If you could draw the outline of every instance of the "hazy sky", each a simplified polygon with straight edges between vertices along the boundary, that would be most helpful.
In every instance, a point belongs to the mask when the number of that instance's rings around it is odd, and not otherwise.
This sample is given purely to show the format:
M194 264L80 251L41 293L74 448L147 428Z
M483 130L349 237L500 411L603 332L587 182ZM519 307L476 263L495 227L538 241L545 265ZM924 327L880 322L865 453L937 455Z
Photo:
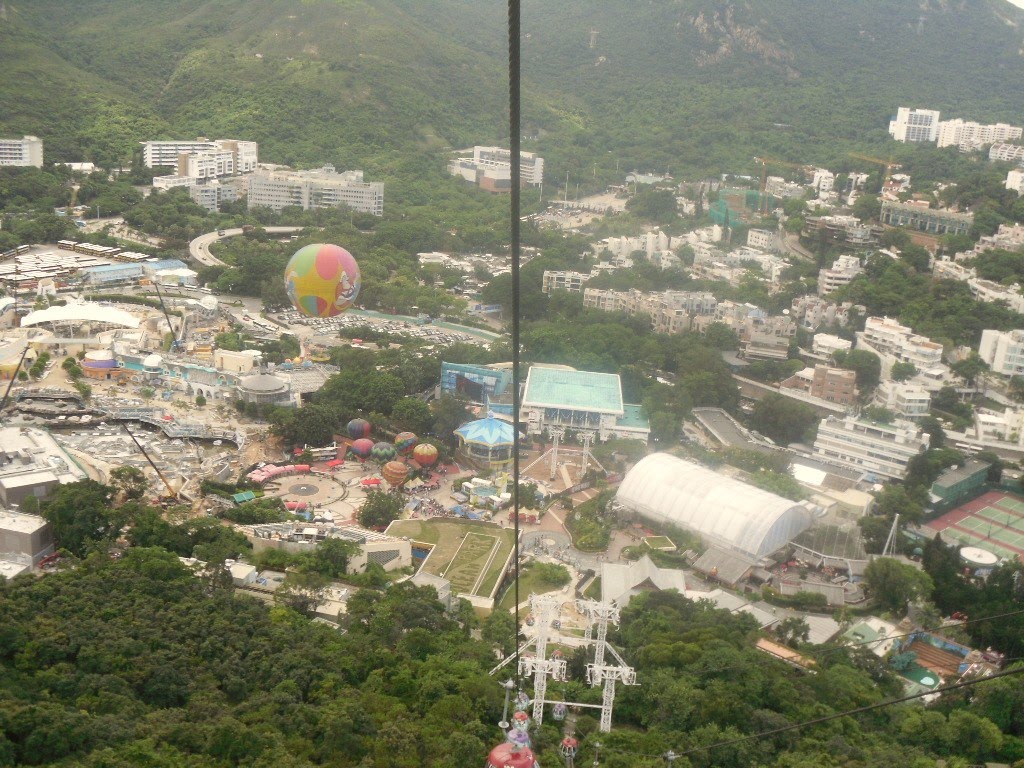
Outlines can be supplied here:
M1009 0L1007 1L1014 5L1021 8L1024 8L1024 0Z

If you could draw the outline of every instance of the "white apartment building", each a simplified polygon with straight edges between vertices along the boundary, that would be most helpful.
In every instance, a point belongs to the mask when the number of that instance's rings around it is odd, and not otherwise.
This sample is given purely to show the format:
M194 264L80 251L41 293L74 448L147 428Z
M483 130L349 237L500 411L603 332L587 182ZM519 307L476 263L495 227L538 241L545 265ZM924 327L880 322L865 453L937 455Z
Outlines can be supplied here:
M913 421L928 416L931 400L931 394L922 387L911 382L905 382L885 381L880 384L875 395L875 403L892 411L899 416Z
M899 420L891 424L883 424L853 416L840 417L828 416L820 422L814 446L814 453L823 458L853 469L881 477L901 480L905 477L909 461L928 448L929 436L913 423L905 420Z
M20 139L10 139L0 138L0 166L42 167L43 161L43 141L35 136L25 136Z
M1009 171L1005 182L1005 188L1009 190L1015 191L1020 195L1024 194L1024 170L1013 169Z
M852 349L853 343L849 340L837 336L832 334L819 333L814 335L812 343L812 352L816 355L822 357L830 357L840 351L848 352Z
M903 107L899 107L896 116L889 124L889 134L896 140L902 142L933 142L937 141L940 118L940 111Z
M973 250L974 254L982 253L988 250L997 249L1012 251L1024 250L1024 224L1000 224L996 234L980 237Z
M789 316L801 326L812 330L824 325L838 324L845 327L849 321L849 312L856 306L851 302L845 302L837 304L815 295L806 295L793 298Z
M893 319L886 317L870 317L866 319L864 331L857 332L857 348L865 348L880 355L893 357L895 361L912 363L920 370L942 364L942 345L932 341L925 337L913 333L909 327L903 326Z
M194 141L155 141L143 142L143 162L148 167L176 167L179 155L216 150L216 142L201 138Z
M189 187L189 195L196 204L211 212L218 212L222 203L237 200L237 192L234 186L222 184L215 179L204 184L198 184Z
M817 192L819 197L824 197L833 190L836 175L826 169L817 168L814 172L811 185Z
M973 267L969 267L956 261L948 259L941 259L935 261L933 265L933 277L936 279L948 279L966 282L976 277L976 271Z
M979 407L974 410L974 434L970 436L982 443L993 442L1013 443L1019 445L1024 445L1024 410L1008 408L1001 412Z
M1015 283L1009 286L975 277L968 280L968 286L972 294L977 300L987 302L1003 302L1012 310L1019 313L1024 313L1024 297L1021 293L1019 284Z
M200 182L197 178L188 176L170 175L165 176L154 177L152 185L154 190L166 190L179 187L192 187Z
M1005 143L996 143L990 148L989 155L989 160L994 161L1013 162L1024 163L1024 145Z
M235 153L225 150L208 150L189 154L183 153L179 154L177 162L177 177L192 177L200 179L212 179L235 174Z
M650 317L653 330L658 333L671 334L684 332L690 329L693 317L708 316L714 313L717 302L713 294L705 292L666 291L659 293L647 293L633 289L626 291L584 288L584 306L608 312L623 312L630 315L646 315Z
M304 210L320 208L332 208L345 205L358 212L381 216L383 212L383 199L384 185L380 182L365 182L363 171L356 170L339 173L329 164L320 169L303 171L259 169L248 177L248 208L267 207L277 211L290 206L300 207Z
M790 343L796 332L796 324L787 316L772 316L766 317L753 315L748 317L739 332L742 353L746 358L784 360L788 358Z
M993 372L1008 376L1019 375L1024 375L1024 330L1002 331L987 329L982 334L978 354L990 368Z
M963 151L968 151L995 143L1004 143L1021 138L1024 128L1001 123L984 125L971 121L966 121L958 118L939 122L937 144L939 148L950 146L957 146Z
M769 252L777 251L778 245L777 234L771 230L759 229L749 229L747 235L747 245L753 248Z
M797 198L802 197L806 189L805 185L786 181L783 177L769 176L766 180L765 193L769 195L781 198Z
M818 283L818 296L825 296L839 288L848 284L861 273L862 269L859 257L852 255L841 255L833 263L831 268L823 268L819 270Z
M258 159L258 146L257 142L228 139L210 140L199 138L194 141L151 141L143 143L143 162L148 167L178 167L180 155L189 155L221 151L232 153L232 173L248 173L256 170ZM178 175L193 175L179 171Z
M621 257L626 258L639 251L650 257L659 252L670 251L672 243L672 238L659 230L655 230L633 238L626 236L605 238L592 245L592 250L595 257L601 258L608 252L614 257Z
M498 147L474 146L472 157L456 157L449 165L449 172L477 184L482 188L497 192L509 190L511 181L511 150ZM521 183L525 186L541 186L543 182L544 159L532 152L520 152L520 165Z
M583 289L583 284L590 279L591 274L572 271L564 271L544 270L542 277L542 292L548 294L556 290L562 290L572 292L581 292Z
M946 384L949 376L949 368L942 362L943 346L915 333L892 318L869 317L866 321L864 331L858 332L856 347L879 354L882 364L882 380L889 380L893 365L898 362L912 363L918 371L911 381L930 391L936 391Z

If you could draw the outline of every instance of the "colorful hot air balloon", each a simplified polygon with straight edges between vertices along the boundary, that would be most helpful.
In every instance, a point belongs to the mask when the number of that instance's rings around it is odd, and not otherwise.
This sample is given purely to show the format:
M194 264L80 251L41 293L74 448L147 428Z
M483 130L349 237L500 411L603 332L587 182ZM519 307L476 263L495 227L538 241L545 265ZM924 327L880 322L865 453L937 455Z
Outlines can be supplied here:
M333 317L345 311L351 307L359 293L361 282L359 266L351 254L343 248L330 244L312 244L299 249L292 257L285 268L285 286L292 304L301 313L311 317Z
M370 454L371 458L378 462L383 463L393 460L397 454L395 447L390 443L381 441L374 444Z
M350 421L347 426L347 431L350 437L354 440L362 438L368 438L371 432L372 426L367 420L360 418L355 418Z
M422 443L415 446L413 450L413 457L417 463L424 467L432 466L438 460L438 450L434 445L427 443Z
M367 458L371 453L374 446L373 442L366 438L361 438L354 441L350 446L350 450L359 457L363 459Z
M407 480L409 473L409 469L407 465L400 461L389 461L382 469L381 473L384 479L393 487L399 487Z
M414 433L406 431L400 433L395 437L394 444L398 453L402 455L406 455L413 451L418 442L418 438Z

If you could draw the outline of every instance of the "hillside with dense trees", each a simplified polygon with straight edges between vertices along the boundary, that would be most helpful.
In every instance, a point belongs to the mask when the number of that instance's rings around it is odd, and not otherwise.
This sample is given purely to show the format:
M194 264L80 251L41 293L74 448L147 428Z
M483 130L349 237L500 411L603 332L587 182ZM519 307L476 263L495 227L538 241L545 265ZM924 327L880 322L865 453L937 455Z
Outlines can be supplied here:
M269 607L252 598L235 596L222 577L194 577L175 556L159 548L131 548L117 560L97 552L67 571L0 584L0 765L53 765L115 768L145 766L254 767L471 768L480 765L488 748L498 740L503 689L486 672L494 664L494 645L508 645L508 622L498 618L484 622L483 641L471 639L472 610L447 617L431 589L397 584L384 593L360 592L348 602L347 633L311 622L287 607ZM614 732L602 735L602 765L615 768L659 766L665 749L688 749L885 700L901 691L891 675L868 651L822 649L817 675L802 674L752 648L758 633L754 621L667 593L640 595L626 611L615 639L638 670L640 685L620 692ZM1014 678L982 684L971 697L940 702L935 707L904 706L721 749L693 752L689 766L889 766L895 761L923 768L940 755L955 765L991 760L1010 762L1024 758L1020 682ZM550 720L533 736L543 765L558 765L559 726ZM595 719L583 713L577 726L588 765L598 738ZM568 692L589 701L599 700L599 691L571 683ZM583 658L570 656L571 674L581 674Z

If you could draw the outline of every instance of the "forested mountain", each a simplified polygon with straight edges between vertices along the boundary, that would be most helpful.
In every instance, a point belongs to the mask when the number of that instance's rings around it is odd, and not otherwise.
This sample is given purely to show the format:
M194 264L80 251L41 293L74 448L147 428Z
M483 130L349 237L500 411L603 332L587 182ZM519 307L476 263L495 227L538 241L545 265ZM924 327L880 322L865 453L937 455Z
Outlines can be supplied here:
M0 133L33 132L45 138L50 159L127 160L135 141L156 136L237 135L258 140L267 161L303 164L324 162L402 176L440 166L440 149L503 140L506 129L504 3L479 0L377 0L364 2L271 0L15 0L0 20L0 65L7 76L0 80ZM886 143L886 120L899 103L925 105L969 119L1019 121L1024 113L1024 13L1002 0L951 1L841 0L575 0L558 3L526 0L523 12L527 146L545 152L549 169L608 172L612 165L711 172L748 163L753 154L834 162L852 148L870 149Z

